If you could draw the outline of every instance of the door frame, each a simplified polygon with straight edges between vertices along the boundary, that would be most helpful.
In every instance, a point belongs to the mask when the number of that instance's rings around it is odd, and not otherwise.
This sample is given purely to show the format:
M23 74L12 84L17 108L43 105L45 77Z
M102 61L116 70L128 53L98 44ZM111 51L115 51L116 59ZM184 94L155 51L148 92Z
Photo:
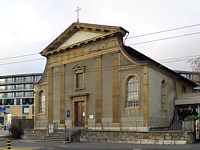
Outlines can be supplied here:
M84 128L87 128L88 126L87 120L88 118L87 103L87 96L75 96L77 97L72 97L72 127L75 127L75 116L76 118L75 113L75 103L80 102L84 102L85 104L85 115L84 124Z

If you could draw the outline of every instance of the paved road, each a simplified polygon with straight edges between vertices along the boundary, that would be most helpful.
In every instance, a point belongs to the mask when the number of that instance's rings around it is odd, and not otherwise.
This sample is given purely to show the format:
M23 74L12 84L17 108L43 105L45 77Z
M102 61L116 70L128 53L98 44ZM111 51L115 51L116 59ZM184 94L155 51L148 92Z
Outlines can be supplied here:
M105 143L88 143L84 142L68 143L64 143L44 142L39 142L27 140L13 140L15 141L11 141L12 147L19 148L19 147L28 148L32 148L40 150L199 150L200 148L200 143L191 144L183 145L143 145L125 144ZM6 141L0 141L0 147L5 147L6 145Z

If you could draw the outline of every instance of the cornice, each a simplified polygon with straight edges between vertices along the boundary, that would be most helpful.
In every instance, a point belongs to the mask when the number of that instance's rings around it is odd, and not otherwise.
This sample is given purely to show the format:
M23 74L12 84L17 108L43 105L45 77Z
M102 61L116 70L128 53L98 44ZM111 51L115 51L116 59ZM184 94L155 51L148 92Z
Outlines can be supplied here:
M70 26L63 32L52 42L42 51L41 50L40 54L46 57L49 55L60 52L60 51L75 48L73 47L78 47L84 44L88 44L87 43L96 41L113 35L118 34L117 36L125 36L125 34L129 31L127 31L121 27L116 26L100 25L96 24L78 23L74 23ZM103 35L87 40L76 43L63 48L58 49L59 46L61 45L75 33L78 31L82 31L81 30L92 32L101 33L103 33Z

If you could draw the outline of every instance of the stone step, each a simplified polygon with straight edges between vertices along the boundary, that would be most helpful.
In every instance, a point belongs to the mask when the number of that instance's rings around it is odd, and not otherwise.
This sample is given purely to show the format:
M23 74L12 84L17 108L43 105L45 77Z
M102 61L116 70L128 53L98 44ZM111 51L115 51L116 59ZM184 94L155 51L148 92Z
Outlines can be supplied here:
M46 139L46 141L55 142L67 142L69 140L65 139Z
M46 140L66 140L66 138L46 138Z
M66 136L52 135L48 135L47 137L46 135L46 140L49 141L56 142L60 142L67 141L68 138L64 137Z
M56 136L48 136L45 138L50 139L65 139L65 137L62 137L58 136L60 137Z
M77 134L79 131L80 130L72 130L68 131L64 130L66 131L60 130L55 130L54 132L46 136L46 140L48 141L57 142L66 142L71 138L68 136L73 136Z
M66 136L65 135L61 136L57 136L53 135L55 136L46 136L47 139L50 139L48 138L52 139L55 138L53 139L61 138L65 138Z

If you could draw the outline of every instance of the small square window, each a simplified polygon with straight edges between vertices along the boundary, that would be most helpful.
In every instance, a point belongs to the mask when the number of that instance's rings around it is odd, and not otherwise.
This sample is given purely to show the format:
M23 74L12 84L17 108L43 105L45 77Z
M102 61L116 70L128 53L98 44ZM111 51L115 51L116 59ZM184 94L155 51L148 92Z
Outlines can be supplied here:
M29 106L23 106L23 115L28 115L29 113Z
M4 107L5 111L5 114L9 114L10 112L10 108L11 107L8 106Z

